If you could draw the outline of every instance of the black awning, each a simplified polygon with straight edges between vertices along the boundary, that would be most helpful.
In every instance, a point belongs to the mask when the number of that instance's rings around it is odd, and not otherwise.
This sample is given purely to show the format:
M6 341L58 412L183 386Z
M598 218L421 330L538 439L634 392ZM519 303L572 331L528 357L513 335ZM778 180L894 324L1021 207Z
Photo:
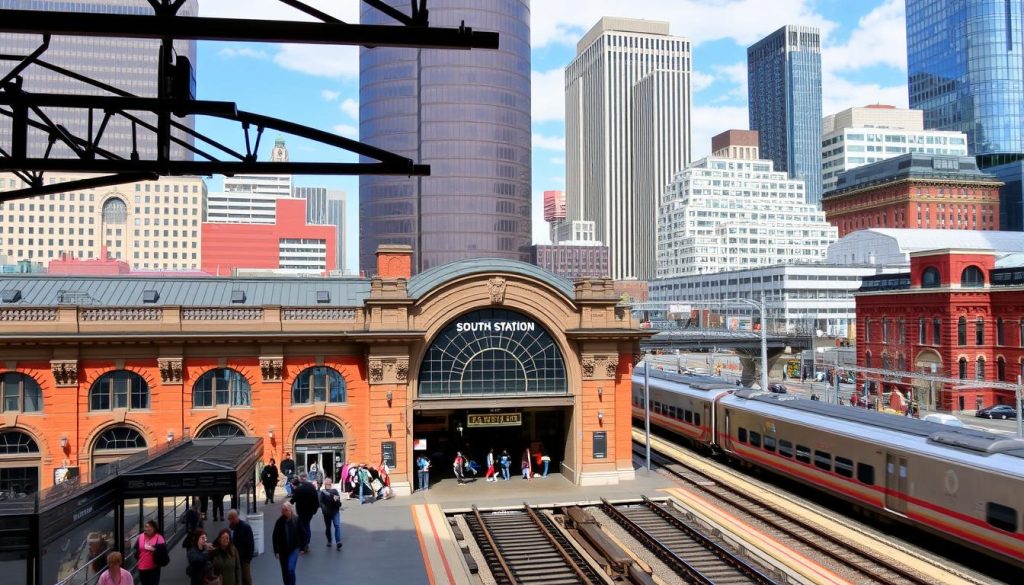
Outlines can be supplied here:
M244 490L244 486L253 480L254 468L263 455L263 438L245 437L196 439L186 442L139 465L119 475L122 498L143 498L180 495L199 496L213 496L233 494Z

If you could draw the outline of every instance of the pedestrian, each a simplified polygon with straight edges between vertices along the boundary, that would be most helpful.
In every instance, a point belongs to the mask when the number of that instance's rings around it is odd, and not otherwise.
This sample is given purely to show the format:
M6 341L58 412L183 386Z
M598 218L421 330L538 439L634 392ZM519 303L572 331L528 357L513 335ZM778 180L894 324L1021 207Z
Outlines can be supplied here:
M106 558L107 564L107 570L102 573L98 581L98 585L135 585L131 573L123 568L123 557L121 553L115 551L108 554Z
M379 467L379 475L382 486L379 495L380 498L389 499L393 497L393 491L391 487L390 481L389 468L386 462L382 461Z
M506 481L510 481L510 472L511 458L507 451L508 450L503 450L500 458L500 462L503 479Z
M212 575L212 566L210 557L213 547L208 541L206 533L202 528L198 528L192 535L191 540L192 544L189 548L187 554L187 559L186 574L190 579L190 585L204 585L205 578L208 574Z
M140 585L158 585L160 579L161 559L166 560L168 553L165 539L158 532L158 527L155 521L151 519L146 521L143 533L139 535L136 543L137 553L137 562L136 567L139 572Z
M493 448L489 450L486 458L487 468L485 476L485 480L488 482L493 482L497 481L495 466L495 461L494 452Z
M307 481L307 477L305 473L296 478L293 478L291 503L295 504L295 508L303 534L302 552L308 553L311 539L311 530L310 523L312 518L319 509L319 501L316 490L311 483Z
M281 515L276 522L272 534L272 539L274 554L279 561L284 585L296 585L296 571L299 555L304 543L303 531L293 507L290 503L284 502L281 508Z
M429 478L430 460L425 454L421 454L417 459L417 470L420 490L429 490L429 484L430 486Z
M308 481L312 483L314 487L318 489L320 484L322 480L320 472L316 463L312 463L309 470L307 474L308 478Z
M246 522L241 520L237 509L230 509L227 514L227 519L230 530L230 538L238 552L239 560L241 567L241 579L242 585L253 585L251 562L255 555L255 539L251 526Z
M341 538L340 515L342 505L339 491L334 488L330 478L325 478L324 483L324 487L320 490L319 501L322 514L324 519L326 542L329 549L332 545L331 528L333 524L334 532L334 541L336 544L336 550L341 550L342 546Z
M464 471L465 459L460 451L458 451L453 462L453 469L458 485L465 485Z
M219 532L211 554L211 560L215 574L220 578L222 585L242 585L242 572L239 552L231 540L231 530L223 527Z
M274 459L272 457L269 462L261 471L260 479L265 491L265 504L270 504L274 503L274 496L279 478L279 473Z
M213 515L214 521L221 521L225 520L224 503L224 494L218 494L212 497L213 509Z
M185 512L182 521L185 525L185 537L182 546L187 549L192 545L192 538L196 531L204 526L200 510L200 502L198 498L193 497L192 504Z
M366 496L373 496L374 492L372 485L372 478L369 470L365 464L360 464L357 471L358 493L359 499L361 504L365 504Z
M280 468L281 473L285 476L285 481L286 495L290 497L292 486L291 482L295 475L296 466L294 461L291 457L290 453L286 452L285 457L282 461Z
M528 447L524 450L521 461L522 475L523 479L530 480L532 475L532 462L530 454L530 450Z
M542 478L547 478L548 476L549 469L551 458L548 452L544 451L541 457L541 461L543 468L542 474Z

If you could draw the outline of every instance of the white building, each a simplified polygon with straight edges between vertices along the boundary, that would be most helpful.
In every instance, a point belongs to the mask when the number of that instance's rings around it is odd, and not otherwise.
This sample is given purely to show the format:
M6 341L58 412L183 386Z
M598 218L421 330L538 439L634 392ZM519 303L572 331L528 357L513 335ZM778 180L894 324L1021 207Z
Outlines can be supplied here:
M817 205L805 203L804 181L789 179L786 173L773 171L773 162L766 160L744 160L716 157L708 157L694 163L675 176L664 192L658 219L658 278L665 278L733 270L784 263L815 263L824 259L827 246L837 239L837 228L827 223Z
M922 111L876 105L849 109L823 118L822 155L823 190L827 192L833 190L841 173L860 166L911 152L967 156L967 139L965 133L953 131L924 130Z
M991 250L1001 254L1024 253L1024 232L934 229L871 228L855 231L838 240L828 248L826 262L835 265L871 265L881 267L909 267L911 253L939 249Z
M552 241L552 245L586 245L599 246L603 243L596 238L596 227L594 222L573 220L574 221L564 221L556 225L554 229L554 237Z
M276 220L276 199L293 197L292 175L237 175L224 178L224 192L212 192L208 194L204 221L224 223L250 223L273 224ZM286 162L290 159L283 138L278 137L271 152L271 162Z
M668 22L604 17L578 42L576 56L565 70L566 111L566 198L567 220L593 221L596 225L596 239L609 244L612 277L649 279L655 275L656 233L649 227L655 224L660 193L673 174L684 168L690 158L691 48L689 39L669 35Z
M850 326L856 323L854 293L860 288L862 278L876 274L876 269L869 267L832 266L819 263L778 265L742 270L656 280L649 283L649 301L663 306L678 305L684 310L707 309L725 317L726 325L733 329L747 330L754 320L760 320L757 309L744 303L727 301L738 298L757 300L764 294L769 331L802 332L816 330L827 336L848 337Z

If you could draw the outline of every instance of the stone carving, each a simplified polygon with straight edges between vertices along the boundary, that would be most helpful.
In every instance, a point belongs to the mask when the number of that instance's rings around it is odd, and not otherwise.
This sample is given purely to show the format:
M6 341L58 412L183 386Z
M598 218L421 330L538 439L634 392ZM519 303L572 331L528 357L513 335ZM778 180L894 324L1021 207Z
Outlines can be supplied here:
M408 359L399 359L397 362L395 371L396 381L400 383L405 383L408 381L409 363Z
M633 353L632 356L633 361L633 365L635 366L642 362L644 358L644 354L642 353Z
M78 381L77 360L51 360L51 368L57 387L73 387L78 385Z
M619 321L625 320L627 315L627 307L619 305L615 307L615 319Z
M582 362L583 368L583 379L613 379L617 376L618 368L618 355L599 354L599 355L585 355Z
M384 368L382 361L378 359L371 359L369 362L369 378L371 383L379 383L383 382Z
M183 360L180 358L158 358L158 365L162 384L182 384L183 368Z
M592 378L594 374L596 364L594 358L584 358L582 362L583 376L585 379Z
M607 377L611 378L615 378L617 373L618 365L614 355L608 359L605 365L606 373Z
M283 378L283 358L278 357L270 358L260 357L260 366L263 382L280 382Z
M503 303L506 286L506 279L499 277L493 277L488 282L488 288L492 303L499 304Z

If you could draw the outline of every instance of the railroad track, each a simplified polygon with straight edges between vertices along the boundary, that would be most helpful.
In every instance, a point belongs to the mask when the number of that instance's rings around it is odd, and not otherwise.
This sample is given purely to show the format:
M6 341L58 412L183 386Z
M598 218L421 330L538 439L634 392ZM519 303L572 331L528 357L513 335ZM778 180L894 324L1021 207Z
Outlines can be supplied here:
M551 585L602 585L609 582L594 569L546 514L540 513L525 504L522 509L481 513L476 506L464 518L481 550L490 571L498 585L536 584Z
M819 555L823 555L857 575L859 583L877 583L883 585L932 585L932 580L852 542L840 540L841 536L827 531L781 509L773 508L745 492L707 477L698 470L652 451L652 461L697 492L701 492L769 526L790 541L799 543ZM634 452L640 453L638 445L634 442Z
M744 584L775 585L777 581L764 573L761 569L719 544L713 539L680 518L668 508L645 497L641 503L614 505L602 498L601 509L610 517L688 582L703 585L721 585Z

